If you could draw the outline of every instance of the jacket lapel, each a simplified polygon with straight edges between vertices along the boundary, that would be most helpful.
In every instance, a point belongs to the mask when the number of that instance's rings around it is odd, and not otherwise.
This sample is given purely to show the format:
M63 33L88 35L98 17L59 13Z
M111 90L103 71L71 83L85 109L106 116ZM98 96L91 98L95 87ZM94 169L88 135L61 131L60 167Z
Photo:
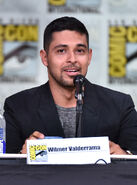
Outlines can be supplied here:
M97 96L95 92L94 85L93 85L87 81L86 80L85 87L85 92L83 108L82 123L82 136L90 137L95 136L96 136L97 127L99 123L99 117L100 117L99 115L100 113L98 105L99 105L98 102Z
M40 119L40 120L44 126L46 131L46 135L49 136L59 136L64 137L64 133L62 128L61 123L59 119L56 107L49 87L49 83L46 83L41 90L40 103L39 107L38 112Z

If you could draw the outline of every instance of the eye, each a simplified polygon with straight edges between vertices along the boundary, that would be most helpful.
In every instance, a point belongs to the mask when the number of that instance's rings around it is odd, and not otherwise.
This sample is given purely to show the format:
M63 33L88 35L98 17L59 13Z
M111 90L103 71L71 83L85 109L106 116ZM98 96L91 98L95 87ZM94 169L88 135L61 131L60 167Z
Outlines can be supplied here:
M60 54L65 53L65 49L59 49L58 48L57 53L62 53Z
M77 51L76 52L80 54L84 54L85 52L85 50L83 49L77 49Z
M84 50L82 49L78 49L78 52L84 52Z

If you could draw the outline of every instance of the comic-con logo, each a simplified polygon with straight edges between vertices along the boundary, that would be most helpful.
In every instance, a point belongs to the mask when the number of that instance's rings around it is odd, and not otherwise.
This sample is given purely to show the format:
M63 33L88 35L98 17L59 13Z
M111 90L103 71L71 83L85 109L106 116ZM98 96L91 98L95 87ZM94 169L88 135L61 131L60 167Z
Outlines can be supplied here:
M39 161L43 161L44 162L48 160L47 151L47 146L45 145L31 145L30 147L29 145L29 150L30 160L34 162L34 161L38 162Z

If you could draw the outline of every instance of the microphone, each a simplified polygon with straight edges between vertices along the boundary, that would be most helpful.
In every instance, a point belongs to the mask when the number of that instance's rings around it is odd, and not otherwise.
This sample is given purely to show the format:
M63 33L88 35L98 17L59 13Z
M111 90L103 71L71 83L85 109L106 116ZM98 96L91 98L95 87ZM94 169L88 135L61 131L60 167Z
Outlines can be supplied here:
M82 98L84 97L84 90L83 90L85 78L83 75L79 75L75 76L75 77L73 82L75 87L76 87L75 94L75 98L77 99L76 114L76 134L75 132L76 137L80 137L81 135L81 126L82 112L83 102Z
M83 89L85 78L83 75L79 75L75 76L75 77L73 82L75 87L76 87L75 96L76 99L82 100L82 98L84 95Z

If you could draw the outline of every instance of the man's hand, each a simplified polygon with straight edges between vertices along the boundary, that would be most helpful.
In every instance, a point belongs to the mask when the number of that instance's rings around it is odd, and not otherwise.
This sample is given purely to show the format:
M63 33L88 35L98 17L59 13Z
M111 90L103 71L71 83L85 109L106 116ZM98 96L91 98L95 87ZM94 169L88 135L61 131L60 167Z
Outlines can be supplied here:
M44 139L45 136L43 136L45 135L37 131L33 132L29 137L29 138L26 139L24 145L22 146L22 150L19 152L22 154L26 154L27 152L27 140L33 140L40 139Z
M119 145L114 143L115 142L109 141L110 153L110 154L119 155L128 155L128 153L122 149Z

